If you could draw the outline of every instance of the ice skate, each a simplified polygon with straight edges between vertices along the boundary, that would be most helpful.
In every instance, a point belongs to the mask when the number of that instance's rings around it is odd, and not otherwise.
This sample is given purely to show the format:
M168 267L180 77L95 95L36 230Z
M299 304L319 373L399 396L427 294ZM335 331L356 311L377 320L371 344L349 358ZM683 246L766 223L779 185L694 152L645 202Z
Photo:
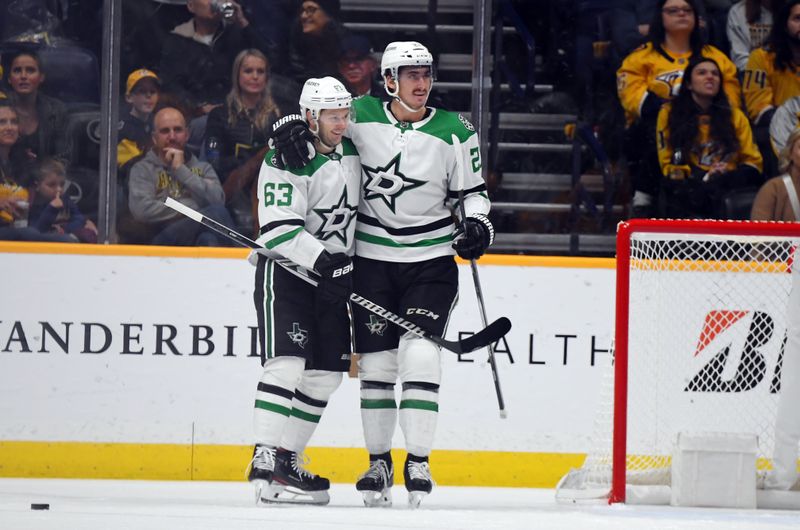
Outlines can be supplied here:
M415 509L419 507L424 497L431 492L433 485L433 481L429 465L427 459L423 461L417 461L407 458L404 468L404 476L406 489L408 490L408 504L411 509Z
M360 476L356 484L357 490L362 493L364 504L368 507L391 507L392 503L391 490L393 483L394 471L391 459L378 458L371 461L369 469Z
M268 502L275 503L315 504L322 505L328 504L330 499L328 491L330 486L329 480L311 473L302 467L299 455L293 451L277 451L272 481L269 488L269 498L263 499Z
M265 499L269 496L268 492L275 465L275 448L257 444L254 448L253 457L248 467L249 469L247 479L255 486L255 501L257 505L263 497Z

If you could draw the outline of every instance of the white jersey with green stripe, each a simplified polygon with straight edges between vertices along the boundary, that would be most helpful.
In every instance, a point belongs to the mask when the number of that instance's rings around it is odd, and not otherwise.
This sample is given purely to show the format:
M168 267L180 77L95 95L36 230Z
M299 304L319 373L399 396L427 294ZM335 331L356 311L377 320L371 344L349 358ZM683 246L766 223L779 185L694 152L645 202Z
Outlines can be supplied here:
M362 192L356 224L356 254L367 258L397 262L415 262L455 254L451 247L455 226L452 212L457 211L459 183L457 174L458 160L452 136L456 135L461 144L462 154L464 201L467 216L477 213L487 214L491 208L482 176L479 138L473 126L461 115L431 107L423 120L416 122L399 122L389 110L388 103L371 96L363 96L353 101L355 112L347 133L359 151L362 171Z
M288 260L306 269L312 269L315 262L324 249L332 253L343 252L352 256L354 252L355 219L360 195L360 164L357 150L349 139L344 138L341 144L329 155L318 153L304 168L293 170L276 163L275 150L268 151L261 166L258 183L258 215L260 234L257 241L267 249L264 255L279 260Z

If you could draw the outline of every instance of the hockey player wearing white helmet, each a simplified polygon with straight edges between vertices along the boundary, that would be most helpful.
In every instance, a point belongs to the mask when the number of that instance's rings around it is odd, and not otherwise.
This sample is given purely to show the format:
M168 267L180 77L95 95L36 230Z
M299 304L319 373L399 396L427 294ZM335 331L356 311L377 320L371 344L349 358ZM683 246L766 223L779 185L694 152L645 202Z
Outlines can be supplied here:
M384 50L381 68L390 102L364 95L353 102L357 115L346 133L358 149L362 167L362 190L356 226L355 291L437 335L444 335L458 292L458 273L454 253L468 260L480 257L493 240L494 231L487 217L490 206L481 172L480 146L473 126L463 116L426 105L435 77L432 55L419 42L392 42ZM402 331L357 306L353 314L361 384L361 414L366 445L370 455L370 466L356 484L367 506L390 505L394 471L390 450L395 426L399 421L409 455L402 468L410 506L417 507L433 486L429 457L433 444L438 412L438 393L441 376L440 349L436 344ZM304 163L304 132L296 128L275 136L277 149L299 163ZM458 215L459 175L463 175L465 217L456 229L452 214ZM401 385L398 405L395 387L398 379Z
M267 153L260 171L258 217L261 228L258 240L265 248L255 255L257 269L254 295L264 370L257 387L254 415L255 448L248 479L256 485L256 501L327 504L329 481L304 469L300 457L324 412L329 397L340 384L343 372L348 371L352 344L348 308L352 287L355 220L359 196L360 166L357 153L351 141L343 136L350 118L352 98L339 81L326 77L305 81L300 100L302 119L308 124L314 156L304 168L296 169L287 168L274 150ZM322 277L316 287L285 268L306 276L312 271Z

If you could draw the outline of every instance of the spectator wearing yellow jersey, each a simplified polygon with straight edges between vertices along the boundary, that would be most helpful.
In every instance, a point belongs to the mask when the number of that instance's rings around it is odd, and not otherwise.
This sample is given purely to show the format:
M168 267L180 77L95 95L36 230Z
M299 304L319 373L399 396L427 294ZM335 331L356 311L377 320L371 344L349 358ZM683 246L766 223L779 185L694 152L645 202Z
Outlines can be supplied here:
M756 140L765 158L765 176L769 178L777 174L777 161L769 141L769 127L776 108L791 98L800 95L800 0L788 0L776 14L771 33L765 46L758 48L751 53L743 76L743 93L748 114L754 126Z
M657 134L659 163L662 171L661 215L671 218L702 218L719 217L721 210L721 198L724 193L736 188L758 184L761 178L762 158L754 143L748 120L742 111L731 107L722 86L722 76L719 65L712 59L694 56L687 67L677 96L661 108L658 117Z
M722 87L731 105L740 107L740 86L736 76L736 66L718 49L704 43L698 20L699 5L696 0L660 0L650 26L649 41L627 56L617 73L617 83L618 95L625 111L627 125L626 152L630 165L633 194L633 217L648 216L654 214L655 200L659 187L660 175L655 142L656 122L660 106L678 93L686 66L691 58L697 56L709 57L719 65Z

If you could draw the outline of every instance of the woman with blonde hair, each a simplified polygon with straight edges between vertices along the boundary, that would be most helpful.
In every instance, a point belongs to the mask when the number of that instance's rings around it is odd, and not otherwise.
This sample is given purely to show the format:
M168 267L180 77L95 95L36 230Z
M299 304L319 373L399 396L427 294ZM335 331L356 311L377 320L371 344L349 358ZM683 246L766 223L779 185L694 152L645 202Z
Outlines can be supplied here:
M265 55L257 49L247 49L240 52L234 60L232 70L232 87L226 98L225 104L212 110L209 116L205 137L205 157L214 167L222 183L228 205L240 228L250 229L252 222L252 202L249 189L255 182L257 171L253 172L247 162L254 158L260 162L267 143L272 124L282 115L272 96L269 81L269 62Z
M751 220L794 221L800 221L800 196L798 192L800 188L800 138L800 129L795 129L790 135L785 145L779 154L778 164L780 175L769 180L760 188L754 200L751 212Z

